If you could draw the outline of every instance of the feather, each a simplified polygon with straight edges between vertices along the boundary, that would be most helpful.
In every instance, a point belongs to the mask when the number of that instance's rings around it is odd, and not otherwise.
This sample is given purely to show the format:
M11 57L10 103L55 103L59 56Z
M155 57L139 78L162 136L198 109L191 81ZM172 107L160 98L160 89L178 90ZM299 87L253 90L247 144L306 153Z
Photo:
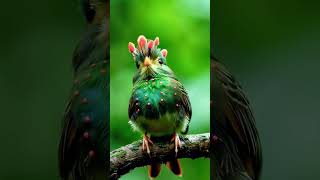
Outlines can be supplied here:
M255 121L249 102L240 85L230 73L222 64L215 60L212 60L212 75L213 83L211 88L213 91L213 109L214 127L213 132L217 133L217 136L222 139L223 143L220 147L225 150L221 150L221 167L222 174L226 174L239 171L244 168L253 179L258 179L260 172L262 159L261 146L257 130L255 126Z
M148 166L148 173L150 178L156 178L159 174L161 170L161 164L159 163L154 163Z

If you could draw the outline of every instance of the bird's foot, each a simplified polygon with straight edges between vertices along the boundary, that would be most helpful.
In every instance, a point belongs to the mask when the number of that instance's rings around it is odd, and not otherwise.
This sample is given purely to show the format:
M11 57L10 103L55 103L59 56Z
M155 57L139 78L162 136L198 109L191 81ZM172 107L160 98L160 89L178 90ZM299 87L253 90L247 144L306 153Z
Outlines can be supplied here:
M146 132L143 137L143 141L142 148L144 151L146 149L149 156L150 156L150 152L149 143L152 144L153 144L153 143L150 138L149 135L148 137Z
M179 147L181 147L181 142L178 134L176 133L175 132L171 140L172 143L174 140L175 148L175 155L177 158L178 148Z

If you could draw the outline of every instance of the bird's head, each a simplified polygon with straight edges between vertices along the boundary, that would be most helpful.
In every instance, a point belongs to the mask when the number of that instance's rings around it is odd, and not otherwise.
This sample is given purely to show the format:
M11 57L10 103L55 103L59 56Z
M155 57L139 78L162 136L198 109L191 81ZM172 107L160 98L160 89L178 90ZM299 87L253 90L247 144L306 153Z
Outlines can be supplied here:
M102 24L104 20L105 22L105 18L109 19L110 9L110 0L81 0L83 13L84 13L86 20L87 23L93 25Z
M160 42L158 37L157 37L153 40L147 40L145 36L141 35L140 35L137 40L138 45L136 49L135 45L131 42L129 42L128 47L129 51L133 56L134 62L136 66L137 70L137 74L136 74L135 78L143 80L148 79L164 76L174 76L172 71L167 65L166 61L167 53L168 53L166 49L162 49L162 51L158 46Z
M110 59L110 55L109 46L110 42L109 39L109 28L110 0L81 0L83 12L86 19L87 26L82 38L74 51L73 57L73 61L72 61L75 72L80 71L84 68L88 67L88 65L99 62L103 62Z

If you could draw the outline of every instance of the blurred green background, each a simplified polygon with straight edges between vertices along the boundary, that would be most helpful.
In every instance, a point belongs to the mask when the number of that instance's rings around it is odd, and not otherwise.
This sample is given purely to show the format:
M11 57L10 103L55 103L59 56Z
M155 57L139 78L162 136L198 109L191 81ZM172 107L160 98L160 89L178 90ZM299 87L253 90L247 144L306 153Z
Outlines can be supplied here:
M264 159L262 176L262 180L303 180L320 179L319 167L320 157L320 120L319 116L320 84L320 60L320 25L319 21L320 13L320 1L284 0L257 0L225 1L216 0L211 5L212 14L213 46L214 53L233 73L241 83L251 101L256 118L258 128L262 142Z
M78 0L48 0L46 1L38 0L32 1L5 1L1 2L0 20L1 18L0 49L0 91L1 101L0 106L1 122L0 131L1 145L0 152L1 156L0 173L0 179L6 180L37 179L50 179L54 180L58 179L57 150L60 133L61 121L64 110L72 83L71 79L72 75L71 63L72 53L84 29L84 20Z
M128 41L136 43L137 37L142 34L148 38L153 39L158 36L160 39L160 48L166 48L168 52L167 62L188 91L193 111L189 134L210 132L210 113L209 104L210 94L209 90L210 86L210 71L209 67L210 61L210 21L209 0L194 1L190 0L158 0L154 1L126 0L119 0L115 1L111 1L110 25L111 29L111 101L111 150L143 138L139 132L134 132L128 122L128 104L131 94L133 73L137 70L132 57L128 50ZM176 177L163 165L162 171L158 179L164 179L168 180L175 179L209 179L210 175L209 169L210 159L182 159L181 162L183 170L183 178ZM147 168L137 168L121 178L124 180L135 180L148 179Z

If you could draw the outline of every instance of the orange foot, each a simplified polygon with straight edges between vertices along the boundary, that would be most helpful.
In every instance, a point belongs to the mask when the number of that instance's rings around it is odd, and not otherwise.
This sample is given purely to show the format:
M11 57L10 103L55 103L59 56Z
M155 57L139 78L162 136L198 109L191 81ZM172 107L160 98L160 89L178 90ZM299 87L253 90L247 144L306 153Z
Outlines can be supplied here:
M150 156L150 152L149 143L152 144L153 144L153 143L150 138L150 137L147 136L147 133L145 133L143 137L143 140L142 149L145 150L145 147L149 156Z
M175 155L177 158L178 148L179 147L181 147L181 142L178 134L176 133L175 132L171 140L172 143L174 140L175 148Z

